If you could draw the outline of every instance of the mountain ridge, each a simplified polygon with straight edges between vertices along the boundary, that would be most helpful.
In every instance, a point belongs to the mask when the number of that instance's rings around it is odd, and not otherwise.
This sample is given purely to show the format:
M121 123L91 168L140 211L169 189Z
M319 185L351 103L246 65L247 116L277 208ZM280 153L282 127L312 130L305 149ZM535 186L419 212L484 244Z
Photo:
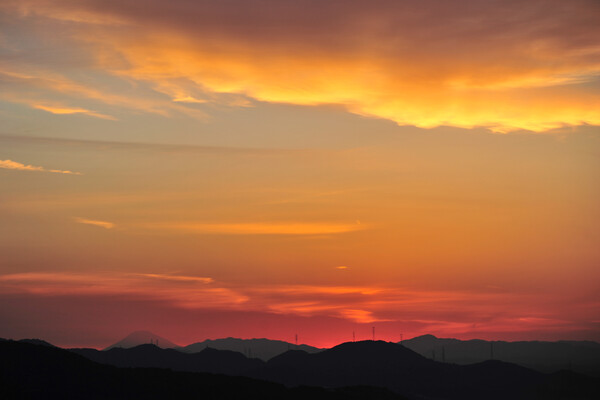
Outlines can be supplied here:
M129 349L114 349L107 351L92 351L91 354L106 358L93 360L123 367L161 367L179 371L215 372L242 376L279 383L288 387L313 386L332 388L360 385L382 387L409 398L418 399L426 398L449 399L524 399L549 397L534 397L535 393L554 393L554 389L584 395L576 398L595 398L595 394L600 394L600 385L598 380L574 373L564 372L561 376L566 376L565 381L556 382L553 376L499 360L488 360L482 363L463 366L435 361L427 358L400 344L381 341L345 342L317 353L308 353L301 350L290 350L265 362L256 358L250 359L240 353L207 348L198 353L187 354L171 349L162 349L148 344ZM73 349L80 354L85 355L85 351Z
M94 362L84 357L64 349L37 344L0 339L0 398L7 399L51 400L56 399L100 399L121 400L137 398L152 399L181 399L198 398L232 400L250 396L264 400L277 400L281 399L298 400L309 398L316 400L406 400L400 396L382 388L358 387L347 387L334 390L314 387L287 388L280 384L243 377L235 377L218 374L179 372L158 368L119 368ZM160 351L167 351L155 347Z
M438 338L432 335L424 335L403 341L400 343L427 358L464 365L482 362L489 359L494 359L508 362L534 369L541 372L549 373L570 369L576 372L593 376L600 377L600 344L592 341L516 341L512 342L502 341L488 341L480 339L464 340L449 338Z

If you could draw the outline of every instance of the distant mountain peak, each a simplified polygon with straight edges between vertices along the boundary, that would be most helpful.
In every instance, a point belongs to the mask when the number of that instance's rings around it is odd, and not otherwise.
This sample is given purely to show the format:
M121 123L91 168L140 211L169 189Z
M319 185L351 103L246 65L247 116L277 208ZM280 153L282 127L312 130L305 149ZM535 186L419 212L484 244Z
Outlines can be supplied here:
M163 349L168 348L175 348L180 347L169 340L155 334L149 331L141 330L133 332L118 342L104 349L104 350L108 350L114 348L130 348L145 344L152 344Z
M415 338L428 339L438 339L437 337L431 334L426 334L422 335L414 338L417 339Z

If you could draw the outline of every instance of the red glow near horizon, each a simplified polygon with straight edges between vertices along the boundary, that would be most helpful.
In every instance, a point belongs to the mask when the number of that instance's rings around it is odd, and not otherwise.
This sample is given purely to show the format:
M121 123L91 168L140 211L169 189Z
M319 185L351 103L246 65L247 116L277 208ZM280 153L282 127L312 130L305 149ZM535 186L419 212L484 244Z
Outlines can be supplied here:
M351 333L355 331L357 340L371 339L371 327L377 327L375 339L398 342L401 334L406 338L427 334L464 339L522 340L539 339L589 339L587 319L592 317L593 308L560 309L560 304L554 305L555 314L549 316L545 310L552 298L502 293L473 293L407 290L403 288L289 285L254 287L221 287L210 278L173 275L141 274L108 274L26 273L0 276L0 284L8 302L20 299L22 316L41 318L38 336L66 347L81 346L106 347L131 331L148 330L181 344L225 337L256 338L262 337L292 342L295 334L299 334L300 342L318 347L329 347L352 339ZM17 312L2 317L17 319L11 325L10 337L28 335L19 324Z

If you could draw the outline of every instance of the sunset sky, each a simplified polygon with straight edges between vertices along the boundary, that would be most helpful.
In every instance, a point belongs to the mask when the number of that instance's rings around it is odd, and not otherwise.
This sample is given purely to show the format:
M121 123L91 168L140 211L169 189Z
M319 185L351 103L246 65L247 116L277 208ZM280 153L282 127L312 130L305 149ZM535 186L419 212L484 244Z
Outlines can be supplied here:
M370 339L373 326L378 339L394 341L427 333L445 337L509 340L600 340L600 3L596 0L425 0L421 1L293 0L3 0L0 4L0 338L42 338L60 346L106 347L134 330L148 330L182 345L218 337L266 337L327 347L353 339Z

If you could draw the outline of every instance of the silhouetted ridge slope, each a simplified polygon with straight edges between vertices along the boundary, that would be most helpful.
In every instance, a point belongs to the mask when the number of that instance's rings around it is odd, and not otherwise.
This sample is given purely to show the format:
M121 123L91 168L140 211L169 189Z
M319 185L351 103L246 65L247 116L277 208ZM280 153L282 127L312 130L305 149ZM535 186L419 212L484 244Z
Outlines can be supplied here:
M145 368L119 368L98 364L71 352L57 348L10 341L0 341L0 399L96 399L118 400L123 399L215 399L223 400L247 398L266 400L284 399L297 400L303 399L320 400L369 400L373 399L390 400L401 400L400 397L384 389L360 387L356 388L345 388L333 391L320 388L308 387L288 389L281 385L242 377L230 377L223 375L177 372L165 369Z
M461 367L467 379L462 379L460 382L465 389L475 394L479 393L483 396L489 391L505 393L509 389L519 389L519 392L527 392L532 383L541 383L544 379L543 374L533 370L513 364L495 360L488 360L481 363L473 364Z
M381 341L361 341L344 343L327 350L314 354L309 354L291 351L274 358L268 362L260 377L271 379L291 386L301 384L334 387L356 384L387 387L400 393L410 393L410 386L419 386L422 377L426 380L435 363L400 345ZM411 383L398 378L402 376L411 378Z
M433 362L408 349L396 344L382 341L361 341L344 343L327 350L313 354L308 354L303 352L289 351L278 357L274 358L267 363L267 367L273 369L278 367L280 375L284 366L293 372L303 369L315 379L320 376L321 385L339 385L340 380L351 382L360 382L366 384L373 381L369 379L370 375L377 375L381 377L381 373L391 370L402 371L400 370L414 369L417 365L422 368ZM382 385L379 379L377 384Z
M268 362L268 366L287 365L301 364L307 361L310 356L307 352L300 350L290 350L272 358Z
M429 363L427 359L413 351L401 345L389 342L381 341L361 341L357 342L349 342L343 343L315 356L323 360L334 360L337 362L342 361L350 363L361 362L359 363L370 362L379 362L383 360L394 360L395 363L405 365L409 364L412 365L416 363Z

